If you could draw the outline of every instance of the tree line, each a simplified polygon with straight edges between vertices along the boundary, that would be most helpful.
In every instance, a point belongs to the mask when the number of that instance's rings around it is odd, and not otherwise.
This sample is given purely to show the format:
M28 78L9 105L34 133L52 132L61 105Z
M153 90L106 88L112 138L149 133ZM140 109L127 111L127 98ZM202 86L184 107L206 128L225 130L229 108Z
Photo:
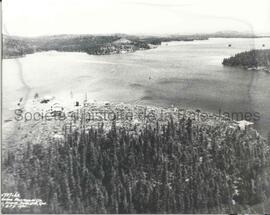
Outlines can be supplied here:
M229 213L238 212L263 201L270 195L269 152L269 144L253 130L242 131L237 129L233 129L222 123L216 126L205 126L196 124L190 119L183 118L179 120L170 119L167 123L157 122L129 129L112 122L109 130L105 129L103 123L87 129L83 127L75 129L71 126L64 129L64 140L49 139L47 143L33 144L29 143L18 156L10 151L4 162L4 168L11 168L15 178L16 185L15 190L19 192L23 198L40 198L47 203L47 206L40 208L38 212L49 213Z
M235 56L229 58L225 58L222 63L223 65L230 66L242 66L247 68L258 67L270 67L270 49L265 49L261 50L252 50L236 54Z

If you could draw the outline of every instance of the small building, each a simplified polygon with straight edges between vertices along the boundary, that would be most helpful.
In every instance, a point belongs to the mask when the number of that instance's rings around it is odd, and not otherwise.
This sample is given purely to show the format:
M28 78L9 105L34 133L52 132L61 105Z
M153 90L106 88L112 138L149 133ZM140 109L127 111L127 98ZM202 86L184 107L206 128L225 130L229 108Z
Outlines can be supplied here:
M238 127L241 129L239 130L244 130L248 127L252 126L254 123L249 121L243 120L239 121L237 121Z
M130 44L133 42L125 38L121 38L113 42L115 44Z

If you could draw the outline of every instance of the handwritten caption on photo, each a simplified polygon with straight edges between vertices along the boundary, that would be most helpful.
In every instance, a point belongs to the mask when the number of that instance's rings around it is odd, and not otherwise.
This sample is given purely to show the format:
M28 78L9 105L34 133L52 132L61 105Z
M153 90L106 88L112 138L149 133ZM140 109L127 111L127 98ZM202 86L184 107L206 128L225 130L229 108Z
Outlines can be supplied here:
M1 196L1 204L2 208L28 208L36 206L43 206L47 204L40 199L25 199L21 198L20 194L16 192L14 193L2 193Z

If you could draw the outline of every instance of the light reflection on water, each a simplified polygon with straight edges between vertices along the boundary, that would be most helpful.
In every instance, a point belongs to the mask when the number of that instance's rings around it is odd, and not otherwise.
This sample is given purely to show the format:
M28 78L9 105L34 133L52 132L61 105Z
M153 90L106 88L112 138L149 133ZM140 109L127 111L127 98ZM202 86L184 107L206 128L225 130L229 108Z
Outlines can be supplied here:
M163 45L155 49L140 51L128 54L105 56L91 56L84 53L65 53L51 52L31 54L19 59L7 59L3 61L3 101L4 119L11 116L11 112L15 108L19 98L24 96L25 91L18 76L18 69L16 65L16 60L21 62L24 77L26 82L31 88L31 98L36 92L42 95L52 95L66 100L70 98L70 91L75 97L83 98L86 91L89 99L108 101L146 104L166 106L173 104L183 107L218 113L220 109L224 112L260 112L261 119L255 125L265 136L269 130L270 120L270 103L269 99L270 91L270 75L264 72L248 71L236 68L223 67L221 63L223 58L239 52L255 48L261 48L264 43L266 48L270 48L270 38L254 39L223 39L219 38L202 41L186 42L172 42L167 45ZM228 48L228 44L233 45Z

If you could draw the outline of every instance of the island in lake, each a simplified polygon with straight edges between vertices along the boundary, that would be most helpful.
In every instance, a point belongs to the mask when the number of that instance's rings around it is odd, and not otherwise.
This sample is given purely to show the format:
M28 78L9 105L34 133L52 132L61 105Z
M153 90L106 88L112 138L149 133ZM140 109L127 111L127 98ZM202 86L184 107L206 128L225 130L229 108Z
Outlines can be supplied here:
M245 68L249 70L262 70L268 72L270 72L270 49L262 49L258 50L252 50L245 52L239 53L234 56L227 58L224 59L222 63L223 65L228 66L234 66L241 67Z

